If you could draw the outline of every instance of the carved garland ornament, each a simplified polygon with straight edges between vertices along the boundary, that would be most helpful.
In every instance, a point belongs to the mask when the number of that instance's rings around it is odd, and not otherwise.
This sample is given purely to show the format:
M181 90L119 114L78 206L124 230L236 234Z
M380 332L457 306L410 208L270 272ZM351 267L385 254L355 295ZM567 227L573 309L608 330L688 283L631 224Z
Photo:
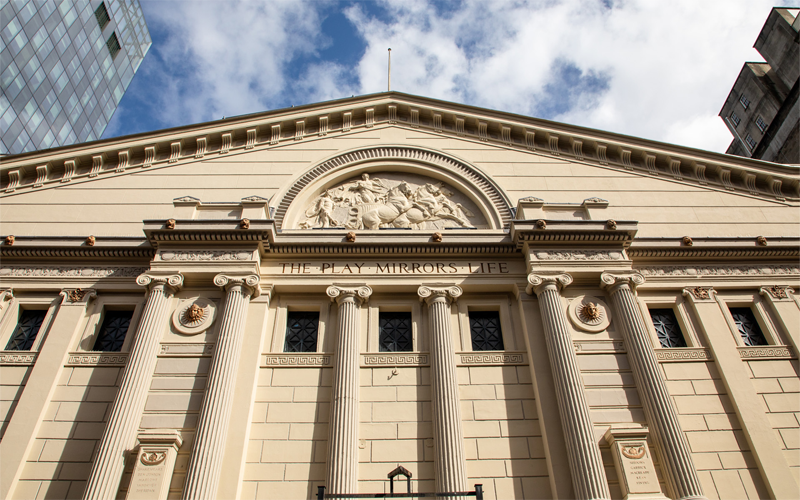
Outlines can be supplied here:
M214 321L216 314L216 306L211 300L200 297L183 301L175 310L172 317L173 327L179 332L186 335L195 335L203 332L209 329Z
M568 316L573 325L578 329L590 333L598 333L608 328L610 324L610 318L608 306L604 301L596 297L590 296L581 296L574 299L570 304L568 308Z
M645 445L642 443L634 443L636 444L625 445L621 446L620 450L623 456L630 459L639 459L645 457Z
M147 466L153 466L161 464L166 458L166 452L143 452L140 457L141 463Z

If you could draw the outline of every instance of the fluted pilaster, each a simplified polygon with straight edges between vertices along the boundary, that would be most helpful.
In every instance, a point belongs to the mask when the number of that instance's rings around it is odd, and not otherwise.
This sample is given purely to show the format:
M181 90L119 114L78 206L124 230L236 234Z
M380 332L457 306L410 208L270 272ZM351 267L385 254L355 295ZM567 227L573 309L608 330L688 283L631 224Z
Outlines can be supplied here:
M676 410L673 406L656 358L651 341L633 293L633 288L645 282L641 273L602 273L601 278L603 286L607 288L615 315L616 323L622 332L627 346L633 374L641 398L648 423L650 427L662 468L676 497L682 499L692 499L705 498L691 455L688 444L679 422Z
M137 284L149 287L148 295L123 375L121 385L113 404L112 410L94 461L83 498L87 500L104 500L116 497L124 467L124 457L136 444L136 436L157 359L160 339L168 319L169 299L183 283L183 276L179 274L164 275L152 272L140 275L137 279Z
M439 287L420 286L417 295L429 305L432 397L436 488L437 492L457 492L466 491L467 487L466 463L463 442L463 434L453 340L451 331L450 304L462 294L462 290L459 286Z
M548 351L562 423L564 430L574 490L577 499L610 499L610 494L599 449L594 436L594 432L580 372L559 289L572 283L572 277L567 274L529 274L528 279L529 285L527 291L537 295L543 323Z
M241 354L242 342L250 297L260 295L259 277L255 275L234 276L225 274L218 274L214 279L214 284L226 290L225 303L220 324L217 343L214 353L188 469L182 499L187 500L214 499L218 497L217 490L222 466L236 380L236 372Z
M358 429L359 407L359 308L362 303L368 300L373 291L369 286L351 287L334 286L329 287L325 293L338 304L338 336L335 357L328 450L327 485L329 493L336 494L356 493L358 477Z

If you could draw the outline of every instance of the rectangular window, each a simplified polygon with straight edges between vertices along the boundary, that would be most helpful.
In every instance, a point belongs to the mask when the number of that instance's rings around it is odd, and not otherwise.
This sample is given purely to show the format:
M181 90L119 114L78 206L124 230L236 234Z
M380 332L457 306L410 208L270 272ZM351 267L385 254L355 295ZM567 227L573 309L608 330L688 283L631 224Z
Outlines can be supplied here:
M686 347L686 342L673 309L651 309L649 310L653 324L655 328L661 347L667 348L674 347Z
M380 312L379 317L379 343L381 352L413 351L413 347L412 328L411 313L407 312Z
M317 352L317 344L319 320L319 312L304 312L288 311L284 352Z
M101 2L97 9L96 9L94 13L101 30L103 30L110 21L110 17L104 2Z
M746 109L748 108L750 102L744 94L741 94L740 97L739 101L745 110Z
M500 350L504 349L500 319L498 311L470 311L469 317L473 351Z
M752 135L747 134L745 138L745 142L746 142L751 151L755 149L757 144L757 141L750 136Z
M750 346L767 345L766 339L762 332L753 312L749 307L745 307L735 308L731 307L729 309L744 344Z
M47 310L22 310L17 325L5 349L6 350L29 351L32 347L38 333L41 327Z
M763 132L765 131L768 125L767 124L763 119L761 116L757 116L756 123L759 129Z
M734 126L738 126L740 122L740 118L737 116L735 112L732 112L730 116L730 119Z
M116 57L117 53L120 51L121 47L117 38L116 34L112 32L111 36L107 40L106 44L111 55L112 59Z
M121 351L132 317L133 311L115 311L105 311L103 322L101 328L94 345L93 351L113 351L117 352Z

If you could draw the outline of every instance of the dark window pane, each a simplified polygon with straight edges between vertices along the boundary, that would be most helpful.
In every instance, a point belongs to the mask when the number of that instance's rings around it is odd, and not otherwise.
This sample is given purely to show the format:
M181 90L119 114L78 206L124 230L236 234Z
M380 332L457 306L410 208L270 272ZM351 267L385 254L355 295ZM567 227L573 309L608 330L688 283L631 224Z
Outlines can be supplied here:
M316 352L317 348L317 342L319 318L319 312L289 312L287 320L286 338L285 343L284 352Z
M504 350L501 327L498 311L471 311L469 314L473 351L496 350Z
M132 317L132 311L106 311L101 329L93 348L94 351L121 351Z
M380 340L380 352L413 351L413 346L412 333L411 314L407 312L381 312L379 316Z
M758 345L767 345L767 342L753 313L750 308L730 308L731 314L742 338L745 345L753 346Z
M112 58L113 59L121 49L118 39L115 33L112 32L106 43L107 46Z
M31 348L41 327L46 311L42 310L23 310L20 315L18 323L5 350L10 350L29 351Z
M104 29L110 20L109 14L103 1L98 7L95 11L95 15L101 30Z
M686 343L673 309L650 309L650 313L661 347L686 347Z

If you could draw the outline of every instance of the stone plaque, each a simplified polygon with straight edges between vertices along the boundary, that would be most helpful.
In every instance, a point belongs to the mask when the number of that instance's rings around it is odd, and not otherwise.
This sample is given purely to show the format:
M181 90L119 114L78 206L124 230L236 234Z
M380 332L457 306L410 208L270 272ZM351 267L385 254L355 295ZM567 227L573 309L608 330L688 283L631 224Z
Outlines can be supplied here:
M167 498L171 481L178 449L182 443L180 435L176 432L140 433L138 439L140 444L136 461L127 494L126 499L131 500L154 500Z
M647 442L648 429L642 426L630 427L611 427L605 434L606 441L611 445L612 453L624 499L667 499L662 492Z

